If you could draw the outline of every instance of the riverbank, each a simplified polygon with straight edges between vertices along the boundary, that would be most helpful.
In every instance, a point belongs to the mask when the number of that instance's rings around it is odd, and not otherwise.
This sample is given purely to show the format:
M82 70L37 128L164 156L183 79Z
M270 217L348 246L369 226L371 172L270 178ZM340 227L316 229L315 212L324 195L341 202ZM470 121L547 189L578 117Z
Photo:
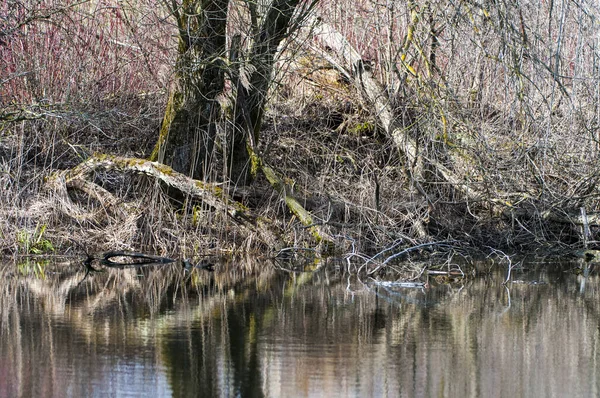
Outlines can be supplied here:
M62 20L98 39L70 46L34 47L49 37L43 21L11 15L15 28L5 32L7 45L0 48L1 61L11 78L1 82L0 109L0 252L7 255L73 252L75 247L90 252L129 250L186 258L205 253L260 253L275 255L285 248L309 249L323 255L353 254L368 258L383 252L390 256L424 246L450 255L457 251L517 253L536 251L547 254L599 248L596 239L600 227L599 152L597 133L598 95L581 82L596 81L594 54L578 53L578 68L570 68L565 48L552 49L543 39L534 46L520 33L530 31L535 38L551 34L536 20L512 20L521 14L502 10L465 17L463 8L439 9L423 20L407 2L407 19L387 35L376 35L389 10L372 3L372 19L364 18L364 35L378 45L369 49L334 11L340 4L324 4L300 18L284 48L269 57L240 61L232 47L225 64L213 53L197 59L206 72L220 76L209 101L199 94L194 103L210 106L181 112L212 112L193 133L203 140L175 148L186 161L159 161L161 130L173 124L179 78L191 69L182 68L170 16L159 17L152 3L125 12L155 18L153 24L137 23L113 36L97 34L119 16L90 10L97 25L73 18L82 15L69 8L53 14L52 36L59 43L65 32L53 30ZM250 135L242 106L252 87L262 92ZM569 17L564 31L583 42L594 35L581 35L581 21ZM501 57L506 48L522 48L527 56ZM542 59L555 50L557 66L551 71ZM260 43L260 35L244 30L247 40ZM522 32L507 34L504 27L522 25ZM73 72L73 58L89 66ZM555 13L547 14L548 26L558 25ZM272 74L255 75L256 69L268 67ZM177 166L193 162L193 173ZM433 26L445 26L438 37ZM121 46L126 42L137 42L139 47ZM233 45L233 36L219 45Z

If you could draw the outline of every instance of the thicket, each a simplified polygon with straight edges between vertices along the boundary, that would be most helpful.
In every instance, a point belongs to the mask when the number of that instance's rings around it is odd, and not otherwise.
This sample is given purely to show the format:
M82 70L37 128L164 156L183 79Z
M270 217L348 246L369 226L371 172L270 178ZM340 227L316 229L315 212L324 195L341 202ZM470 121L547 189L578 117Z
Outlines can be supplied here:
M370 0L299 2L292 23L278 47L260 124L260 141L250 143L246 168L254 161L265 168L242 185L230 178L232 128L240 111L232 100L241 89L251 91L256 65L238 55L260 41L260 21L274 5L269 1L227 1L226 41L220 57L204 58L181 69L181 13L201 12L214 1L113 1L9 0L0 5L0 175L1 191L0 250L7 254L56 249L66 253L76 240L91 250L136 249L188 256L209 250L278 250L285 247L317 247L349 253L396 253L408 247L438 247L442 245L510 250L594 248L599 206L600 34L598 5L575 1L374 1ZM208 184L205 197L172 188L172 169L117 159L151 159L177 79L195 67L224 75L224 84L212 98L210 126L216 134L202 156L203 173L190 174ZM74 170L84 171L89 180L74 180Z

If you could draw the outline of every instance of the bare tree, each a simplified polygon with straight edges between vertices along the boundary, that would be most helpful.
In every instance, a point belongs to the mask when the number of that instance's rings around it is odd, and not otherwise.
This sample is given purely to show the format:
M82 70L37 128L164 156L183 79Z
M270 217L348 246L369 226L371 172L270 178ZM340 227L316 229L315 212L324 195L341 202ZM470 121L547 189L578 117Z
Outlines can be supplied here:
M225 148L227 175L234 183L243 185L250 181L256 171L257 160L252 158L258 141L263 112L279 47L283 40L292 34L313 3L302 3L298 0L275 0L268 2L217 0L184 0L181 4L164 2L177 21L179 37L178 58L176 68L176 82L169 99L158 143L152 157L196 179L206 178L214 158L213 150L219 127L224 115L222 103L225 95L229 95L232 102L233 115L225 115L231 118ZM236 35L229 35L229 52L227 48L228 31L237 31ZM232 92L225 92L226 82L232 86ZM248 30L241 28L240 24L248 26Z

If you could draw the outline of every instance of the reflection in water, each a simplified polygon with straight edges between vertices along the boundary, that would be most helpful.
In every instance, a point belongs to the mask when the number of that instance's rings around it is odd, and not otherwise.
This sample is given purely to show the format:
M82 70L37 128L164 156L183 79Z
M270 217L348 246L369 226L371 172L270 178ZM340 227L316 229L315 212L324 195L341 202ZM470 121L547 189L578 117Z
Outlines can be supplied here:
M504 287L502 274L465 281L463 285L437 285L425 290L398 288L391 284L360 284L340 271L328 273L324 268L314 273L285 273L263 263L246 262L218 265L214 273L196 268L189 272L174 264L155 268L111 270L91 274L81 283L86 271L76 264L37 263L0 265L0 276L4 282L0 295L0 396L94 396L105 395L286 397L291 396L479 396L491 397L536 396L597 396L599 392L599 277L593 272L583 285L579 276L564 272L543 272L515 275L523 281Z

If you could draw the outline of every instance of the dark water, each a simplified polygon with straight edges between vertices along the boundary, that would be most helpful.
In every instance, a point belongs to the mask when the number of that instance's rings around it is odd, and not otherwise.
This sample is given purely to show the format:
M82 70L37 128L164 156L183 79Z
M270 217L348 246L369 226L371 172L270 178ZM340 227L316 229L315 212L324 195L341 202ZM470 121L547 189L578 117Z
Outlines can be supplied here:
M428 289L401 288L391 285L363 284L333 266L313 273L288 273L261 262L217 266L214 273L198 269L187 273L177 266L138 270L113 270L88 275L76 264L29 262L0 265L0 397L168 396L322 397L587 397L600 395L599 342L600 308L599 279L594 271L586 280L572 272L575 265L549 271L539 264L527 271L513 274L521 282L502 286L506 270L489 266L490 275L449 284L432 282Z

